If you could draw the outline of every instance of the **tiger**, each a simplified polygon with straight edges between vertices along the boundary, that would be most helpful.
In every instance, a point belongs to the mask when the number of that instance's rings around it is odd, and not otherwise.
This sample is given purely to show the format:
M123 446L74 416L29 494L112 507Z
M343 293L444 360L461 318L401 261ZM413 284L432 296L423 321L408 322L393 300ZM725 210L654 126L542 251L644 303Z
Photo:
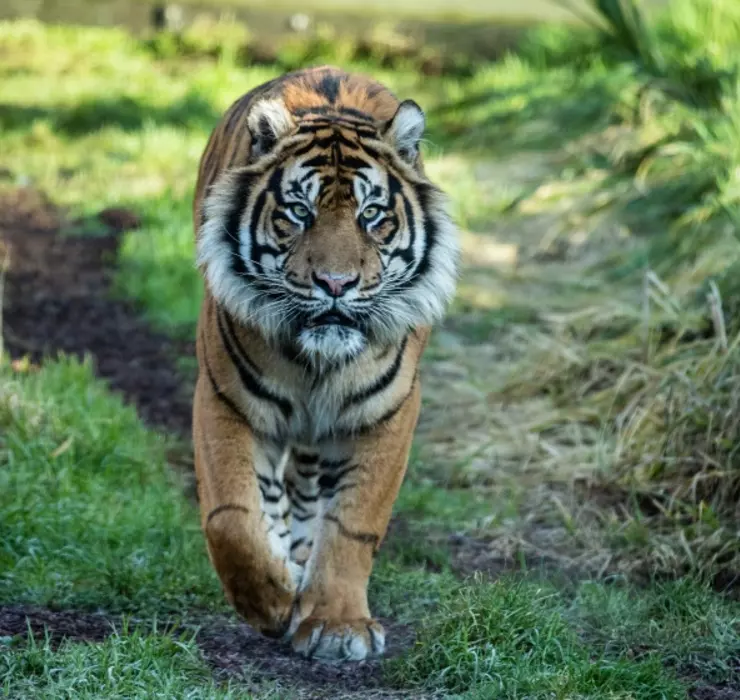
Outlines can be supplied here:
M401 100L376 80L328 65L285 74L249 91L230 106L212 132L201 157L193 205L197 266L203 278L204 295L197 326L196 350L198 369L193 406L193 445L201 519L208 555L228 602L247 623L266 636L288 641L299 656L330 661L357 661L384 654L385 630L369 611L367 591L374 558L384 538L406 469L420 408L419 363L433 326L442 319L454 294L458 275L459 241L447 196L425 175L420 149L426 115L414 100Z

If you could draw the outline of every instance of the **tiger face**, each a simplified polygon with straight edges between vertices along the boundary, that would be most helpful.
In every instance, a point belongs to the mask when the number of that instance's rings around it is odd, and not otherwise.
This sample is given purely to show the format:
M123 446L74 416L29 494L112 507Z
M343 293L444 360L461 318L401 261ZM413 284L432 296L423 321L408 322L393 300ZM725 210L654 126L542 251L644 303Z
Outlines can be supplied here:
M338 105L290 111L280 98L258 100L249 110L250 156L245 166L225 173L213 185L205 201L198 241L199 260L214 297L241 321L258 328L268 339L291 345L311 359L337 361L356 356L368 347L396 342L415 327L431 324L440 318L454 290L458 252L456 232L448 214L444 194L425 178L417 149L424 130L424 114L413 101L402 102L391 119L379 123L372 115Z

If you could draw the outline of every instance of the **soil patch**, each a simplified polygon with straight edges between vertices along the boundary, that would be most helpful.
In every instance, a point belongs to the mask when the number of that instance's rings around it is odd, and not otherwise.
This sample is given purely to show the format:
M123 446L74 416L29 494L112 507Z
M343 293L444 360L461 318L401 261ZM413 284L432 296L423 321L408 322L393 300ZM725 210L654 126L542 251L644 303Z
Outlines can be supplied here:
M691 690L690 697L694 700L740 700L740 689L734 688L727 686L699 683Z
M233 618L204 620L197 635L198 642L208 663L220 674L239 677L253 669L257 669L262 679L299 684L310 697L395 697L394 692L382 687L382 675L381 662L376 660L345 664L333 664L306 660L296 657L288 644L266 640L246 625L234 623ZM386 660L402 653L413 641L413 633L410 628L380 619L386 630L388 645L385 655ZM403 697L409 697L407 690Z
M401 694L382 687L382 670L380 661L372 661L337 665L305 660L292 653L289 645L265 638L232 616L214 615L198 619L190 618L186 623L157 621L159 633L194 634L204 658L218 677L242 679L247 682L276 681L295 690L299 698L360 698L423 697L405 691ZM76 642L101 642L123 626L123 617L75 610L57 611L35 606L0 606L0 637L27 637L29 630L36 639L48 638L53 648L58 648L64 639ZM386 658L397 655L412 642L413 632L407 628L382 619L388 635L389 647L386 652ZM146 630L151 626L147 621L134 618L128 621L128 629L139 626Z
M5 348L13 358L28 356L35 362L62 352L78 356L92 355L97 373L138 408L141 416L149 423L186 437L190 435L191 398L183 387L183 377L176 367L175 357L194 355L194 344L175 341L152 331L141 319L132 305L111 297L111 278L122 231L139 225L136 215L121 208L101 211L95 222L85 222L87 229L94 223L102 235L90 236L65 235L59 231L70 224L59 210L37 191L23 188L0 194L0 234L8 267L3 304L3 329Z
M120 627L120 618L116 619L101 613L87 613L76 611L56 611L34 606L12 605L10 606L0 606L0 637L8 637L27 636L30 631L35 638L42 638L48 633L51 644L56 647L63 639L67 638L77 641L100 642L113 633L115 627Z

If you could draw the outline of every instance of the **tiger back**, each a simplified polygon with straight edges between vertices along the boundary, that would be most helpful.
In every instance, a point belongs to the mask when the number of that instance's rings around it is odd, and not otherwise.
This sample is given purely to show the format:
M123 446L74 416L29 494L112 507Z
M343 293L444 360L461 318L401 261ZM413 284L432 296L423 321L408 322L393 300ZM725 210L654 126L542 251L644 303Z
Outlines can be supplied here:
M249 622L268 635L289 637L298 653L329 659L361 659L384 651L384 631L369 613L366 591L374 554L382 541L405 470L420 403L418 365L432 325L441 317L454 291L458 254L457 235L443 193L426 178L418 148L424 129L424 113L412 100L400 102L387 88L369 79L326 66L286 75L253 90L232 105L212 134L201 160L194 204L198 261L206 285L198 327L197 347L199 372L194 401L193 432L201 514L209 555L221 579L227 598Z

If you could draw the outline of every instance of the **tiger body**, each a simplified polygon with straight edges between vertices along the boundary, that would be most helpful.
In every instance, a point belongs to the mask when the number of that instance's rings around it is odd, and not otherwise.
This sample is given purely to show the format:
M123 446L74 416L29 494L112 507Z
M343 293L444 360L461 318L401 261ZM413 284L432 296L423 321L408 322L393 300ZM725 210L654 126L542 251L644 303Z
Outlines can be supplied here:
M292 73L255 89L232 105L212 134L201 161L194 205L198 261L205 278L205 294L198 325L197 349L199 372L194 398L193 433L201 514L209 555L231 604L252 624L267 635L289 637L298 653L328 659L361 659L384 651L384 631L368 611L367 588L373 557L383 539L405 470L420 406L419 361L432 326L453 294L458 253L456 232L446 212L444 195L426 179L418 150L424 115L413 102L400 103L383 85L330 67Z

